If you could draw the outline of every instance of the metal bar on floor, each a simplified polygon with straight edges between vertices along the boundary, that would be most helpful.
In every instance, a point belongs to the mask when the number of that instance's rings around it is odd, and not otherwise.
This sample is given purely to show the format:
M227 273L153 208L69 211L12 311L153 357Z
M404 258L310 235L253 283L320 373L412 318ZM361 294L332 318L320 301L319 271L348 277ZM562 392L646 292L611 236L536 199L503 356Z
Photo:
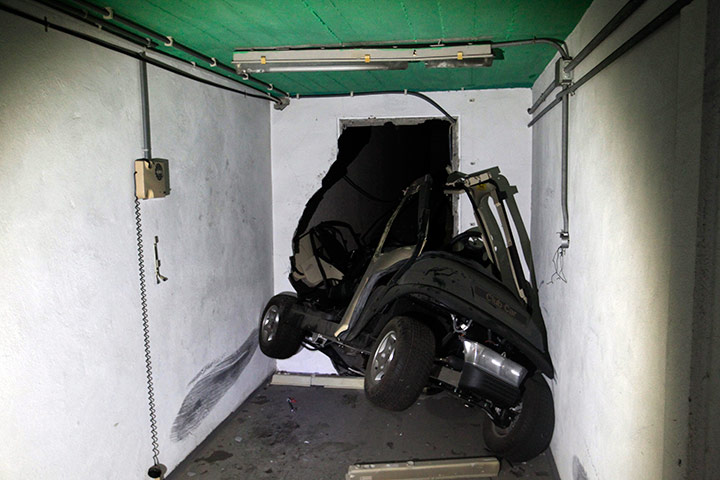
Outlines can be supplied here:
M412 461L393 463L372 463L350 465L345 480L420 480L424 479L443 480L459 479L468 480L494 477L498 475L500 468L500 461L494 457L478 457L457 459Z
M363 377L313 374L297 374L277 373L272 376L271 384L285 386L312 387L317 387L361 390L364 388Z

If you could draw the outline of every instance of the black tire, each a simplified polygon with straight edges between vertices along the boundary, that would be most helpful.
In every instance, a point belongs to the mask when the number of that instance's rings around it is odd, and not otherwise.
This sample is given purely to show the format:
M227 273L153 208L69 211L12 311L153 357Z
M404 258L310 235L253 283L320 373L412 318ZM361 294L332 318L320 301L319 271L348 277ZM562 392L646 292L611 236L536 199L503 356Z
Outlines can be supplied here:
M541 374L537 373L525 382L525 390L522 400L522 409L508 428L499 428L487 417L483 427L483 436L488 449L511 462L522 462L534 458L547 449L552 437L554 426L554 407L552 395L549 387Z
M366 367L364 387L367 398L376 405L382 408L395 411L400 411L408 408L415 402L426 385L434 362L435 340L433 333L427 326L412 318L406 317L394 317L385 327L376 341ZM388 352L391 347L391 352L383 357L383 352Z
M271 298L266 306L260 319L259 338L260 349L266 355L272 358L285 359L294 355L300 349L304 335L303 331L293 325L289 324L287 316L291 306L298 300L291 294L280 294Z

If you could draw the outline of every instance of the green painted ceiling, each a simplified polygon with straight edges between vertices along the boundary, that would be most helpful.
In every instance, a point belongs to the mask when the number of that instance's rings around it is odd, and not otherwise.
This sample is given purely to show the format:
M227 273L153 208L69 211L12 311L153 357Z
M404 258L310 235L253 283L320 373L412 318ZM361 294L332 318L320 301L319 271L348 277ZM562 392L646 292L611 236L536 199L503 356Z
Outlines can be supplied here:
M90 0L100 6L110 6L117 13L229 65L235 49L292 45L337 45L374 42L401 43L433 43L439 40L470 39L498 42L536 37L549 37L565 40L592 0L263 0ZM422 64L412 64L404 71L282 73L255 75L292 94L323 94L406 89L422 91L517 87L530 87L556 52L550 45L536 45L503 48L505 60L496 60L491 68L426 69ZM173 49L166 50L173 55L189 59Z

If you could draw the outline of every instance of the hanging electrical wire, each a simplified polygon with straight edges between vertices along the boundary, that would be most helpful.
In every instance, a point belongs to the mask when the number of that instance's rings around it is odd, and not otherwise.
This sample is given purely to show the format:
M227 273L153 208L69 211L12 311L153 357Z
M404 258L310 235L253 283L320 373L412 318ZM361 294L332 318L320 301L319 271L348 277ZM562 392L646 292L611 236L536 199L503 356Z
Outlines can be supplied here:
M553 284L556 279L560 280L565 283L568 283L564 273L564 261L565 249L560 245L555 252L552 259L552 263L554 268L554 272L551 276L550 280L547 284Z

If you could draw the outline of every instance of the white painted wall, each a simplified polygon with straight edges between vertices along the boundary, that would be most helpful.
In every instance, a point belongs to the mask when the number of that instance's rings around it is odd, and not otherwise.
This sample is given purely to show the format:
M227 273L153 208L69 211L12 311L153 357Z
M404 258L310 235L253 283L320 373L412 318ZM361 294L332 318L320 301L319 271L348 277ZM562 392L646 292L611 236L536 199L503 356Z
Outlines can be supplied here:
M563 480L582 478L583 469L589 479L686 479L689 376L702 89L705 1L694 1L680 16L579 89L570 101L569 170L570 247L563 262L567 282L547 283L554 271L551 260L560 242L556 233L561 227L560 192L560 106L537 123L533 130L533 157L532 234L538 279L545 281L540 290L542 308L548 326L550 350L558 373L553 385L556 407L556 430L551 447ZM672 2L668 0L650 0L574 72L578 79ZM622 0L595 0L567 41L571 54L576 54L626 2ZM552 63L532 88L536 99L552 77Z
M0 12L0 254L0 353L0 478L76 479L80 478L143 479L151 460L133 208L133 160L143 155L138 61ZM172 424L193 380L203 368L236 351L255 329L260 311L272 291L270 159L269 103L225 92L149 67L154 155L170 159L172 193L168 198L142 202L161 462L173 468L274 370L274 363L259 353L193 433L179 443L170 439ZM170 280L160 285L154 284L152 236L158 235L162 271ZM39 16L85 29L49 11L18 3Z
M320 187L322 178L336 158L341 119L428 117L442 118L442 114L429 104L415 97L399 95L385 95L364 97L292 100L290 106L282 111L272 111L273 239L275 292L292 291L288 279L292 236L305 204L312 194ZM525 111L531 103L531 89L505 89L455 92L434 92L427 94L458 120L458 146L461 171L472 172L498 165L512 183L518 186L519 192L517 199L521 212L530 230L531 132L526 126L527 120ZM288 371L334 373L333 367L323 354L304 350L290 359L278 362L278 369ZM464 226L471 220L472 213L461 209L460 216Z

